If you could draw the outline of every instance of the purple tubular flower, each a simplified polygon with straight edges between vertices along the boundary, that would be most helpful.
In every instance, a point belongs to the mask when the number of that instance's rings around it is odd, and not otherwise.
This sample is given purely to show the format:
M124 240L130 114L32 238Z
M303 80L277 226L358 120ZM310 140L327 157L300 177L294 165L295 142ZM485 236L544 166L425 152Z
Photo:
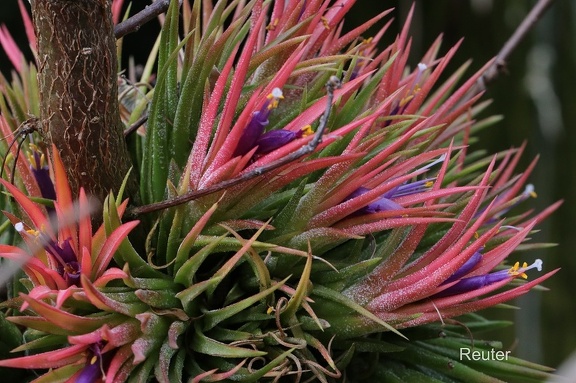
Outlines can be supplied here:
M410 89L406 92L405 96L396 102L389 114L391 116L401 115L412 100L415 96L420 90L420 81L421 83L423 73L429 68L425 63L420 63L416 66L418 67L415 78ZM387 126L393 121L390 120L386 122L385 126Z
M94 344L89 348L90 352L89 355L90 359L88 361L86 365L76 379L76 383L94 383L99 381L104 378L103 365L101 349L101 344Z
M288 130L282 129L278 129L280 130L275 130L264 133L257 141L256 144L258 147L256 153L261 154L265 154L271 152L276 149L292 141L297 138L296 133Z
M296 132L294 132L287 130L283 129L273 130L265 133L260 136L257 141L256 144L258 147L255 154L266 154L271 152L285 145L294 140L310 134L312 133L311 126L307 126Z
M357 210L355 214L368 214L386 211L400 210L404 208L399 204L391 199L414 194L428 190L432 186L433 181L429 179L425 179L401 185L394 188L383 194L381 197L358 210ZM349 200L364 194L371 190L365 187L360 187L347 197L345 200Z
M368 214L375 213L383 211L399 210L403 208L402 206L388 198L382 196L382 197L356 211L355 214ZM347 197L346 200L349 200L367 193L370 189L364 187L360 187Z
M454 274L441 284L449 283L460 279L467 274L479 263L482 258L482 254L479 252L475 252Z
M278 88L274 88L271 94L268 95L266 101L260 110L253 113L250 121L246 127L238 143L234 152L233 157L244 155L256 146L258 140L262 135L269 122L268 118L272 109L277 107L279 100L283 98L282 91Z
M68 287L73 286L79 286L80 284L81 267L78 261L76 253L71 245L71 238L69 238L60 243L58 243L45 234L34 230L25 230L25 225L21 222L15 223L15 228L17 232L24 233L39 241L44 249L51 255L56 265L56 269L66 282Z
M400 185L387 192L383 194L383 197L390 198L396 198L400 197L414 194L428 190L433 184L433 179L425 179L423 180L417 181Z
M47 165L44 165L44 159L43 155L36 147L32 147L33 152L29 159L31 166L30 165L31 170L40 190L42 197L47 199L54 200L56 199L56 195L54 185L50 177L49 169Z
M269 122L268 119L269 111L261 111L263 110L254 112L250 121L248 125L244 131L240 139L233 155L234 157L244 155L250 151L255 145L259 137L261 136Z
M79 286L80 276L80 266L77 260L77 257L70 244L71 239L69 237L60 244L56 243L50 239L47 239L45 247L46 251L50 253L57 261L58 265L57 269L61 276L63 276L69 287L70 285Z
M518 276L520 276L525 279L527 278L526 271L535 268L540 272L542 269L542 260L538 259L532 264L528 266L525 262L520 269L518 261L511 269L497 271L492 273L460 279L460 281L444 290L432 296L432 298L438 298L456 295L466 293L492 284L501 281Z
M357 213L362 214L368 214L375 213L383 211L387 211L398 210L402 209L403 207L397 203L386 197L382 196L382 197L358 210ZM350 199L364 194L371 190L364 187L359 188L346 199Z

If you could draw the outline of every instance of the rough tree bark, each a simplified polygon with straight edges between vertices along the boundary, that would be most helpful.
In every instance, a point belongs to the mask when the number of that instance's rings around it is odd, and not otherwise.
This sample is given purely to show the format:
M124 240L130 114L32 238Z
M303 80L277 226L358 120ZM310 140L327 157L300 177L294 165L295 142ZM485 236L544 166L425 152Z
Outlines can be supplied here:
M123 137L123 126L120 119L118 103L116 42L113 32L113 24L111 14L111 0L34 0L32 4L33 21L38 42L38 78L40 91L42 132L47 141L53 143L59 151L67 171L73 192L77 192L82 185L89 194L102 202L110 190L117 191L132 164ZM135 193L136 185L134 180L129 190Z

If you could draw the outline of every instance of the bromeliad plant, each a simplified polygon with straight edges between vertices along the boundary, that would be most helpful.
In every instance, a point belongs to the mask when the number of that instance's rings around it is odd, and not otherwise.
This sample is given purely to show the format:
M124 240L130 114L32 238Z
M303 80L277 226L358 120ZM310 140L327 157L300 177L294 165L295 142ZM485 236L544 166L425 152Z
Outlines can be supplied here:
M528 266L513 251L543 246L526 242L536 225L558 208L558 203L537 214L520 211L522 203L536 193L527 181L535 162L523 171L516 170L524 146L487 157L469 148L473 133L498 119L476 119L487 105L473 89L486 67L462 81L467 64L446 78L446 68L456 55L457 45L442 56L439 38L415 66L408 65L410 15L393 43L383 50L375 48L390 24L368 40L359 37L389 13L382 13L350 32L343 33L343 19L355 1L219 1L170 2L159 39L140 78L120 78L119 102L134 165L139 177L139 207L123 199L125 189L111 190L102 206L82 189L73 190L58 147L42 146L41 132L25 136L27 114L39 115L34 65L25 65L3 29L0 40L17 66L11 83L2 78L1 129L19 145L6 146L3 170L13 181L0 180L7 192L1 252L3 269L15 264L23 270L10 283L0 319L2 373L37 382L359 381L539 381L549 376L550 369L517 359L470 361L458 359L460 347L481 350L502 349L501 342L476 339L479 333L508 323L484 319L477 311L512 300L550 277L556 270L522 281L546 266L539 260Z

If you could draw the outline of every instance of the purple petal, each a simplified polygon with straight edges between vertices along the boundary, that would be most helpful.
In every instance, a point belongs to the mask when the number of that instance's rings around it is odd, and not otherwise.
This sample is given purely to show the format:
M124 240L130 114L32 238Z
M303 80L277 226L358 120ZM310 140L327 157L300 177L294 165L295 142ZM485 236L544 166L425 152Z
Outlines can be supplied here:
M379 199L369 204L358 210L357 210L355 214L368 214L386 211L400 210L404 208L397 203L388 198L380 197ZM346 200L349 200L364 194L371 190L365 187L361 187L357 189L346 198Z
M509 270L502 270L493 273L477 276L461 279L460 281L444 290L434 295L433 298L438 298L460 294L479 289L486 286L512 277L508 271Z
M83 368L81 373L76 379L76 383L94 383L100 380L102 377L101 367L99 362L101 358L94 357L95 361L88 361L87 365Z
M265 133L257 140L256 144L258 147L256 153L260 154L264 154L269 153L287 144L297 138L298 138L298 134L288 130L280 129L278 130L273 130Z
M475 252L453 275L446 280L443 284L449 283L457 280L461 278L467 274L479 263L482 258L482 254L479 252Z
M425 179L400 185L387 192L383 194L383 197L390 198L396 198L411 195L425 191L429 189L432 183L432 179Z
M381 197L376 201L371 203L363 208L359 210L366 213L376 213L384 211L388 211L401 210L404 208L397 203L385 197Z
M261 136L269 122L268 119L269 111L258 111L254 112L250 121L244 131L233 154L234 158L236 156L244 155L247 153L255 146L258 139Z
M42 197L47 199L54 200L56 199L56 195L54 185L50 177L48 167L43 167L38 169L31 166L32 173L37 183L41 193Z

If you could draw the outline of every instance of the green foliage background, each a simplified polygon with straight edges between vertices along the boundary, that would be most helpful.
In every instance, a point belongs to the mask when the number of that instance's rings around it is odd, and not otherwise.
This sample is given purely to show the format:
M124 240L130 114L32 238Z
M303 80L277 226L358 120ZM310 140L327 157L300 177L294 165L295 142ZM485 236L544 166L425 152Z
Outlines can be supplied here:
M540 161L531 179L540 197L531 203L539 211L559 199L566 200L562 208L540 226L537 241L560 243L557 248L531 252L531 256L544 258L547 271L561 266L562 271L545 283L551 292L532 291L516 303L523 308L515 312L498 310L493 316L507 315L516 322L515 332L497 336L507 341L507 347L514 347L517 356L552 366L558 366L576 347L576 304L572 272L576 272L576 258L573 253L576 246L576 100L574 89L576 82L576 0L555 1L556 2L526 40L516 50L508 62L507 71L488 89L487 96L495 101L488 111L493 114L503 114L505 119L496 126L481 134L480 141L473 144L493 152L520 145L524 140L528 141L528 154L523 157L525 165L536 155L540 154ZM431 1L417 0L412 30L414 55L410 62L414 66L418 61L418 52L423 52L440 33L444 33L445 50L464 36L464 42L453 65L458 65L468 58L474 58L471 71L477 69L495 55L535 2L522 0L439 0ZM382 10L395 6L396 30L412 4L411 0L382 1L358 0L355 10L347 20L353 27ZM6 24L23 48L27 45L19 16L16 0L1 0L0 24ZM9 74L8 59L0 51L0 71ZM134 8L141 8L147 1L135 0ZM138 34L137 40L143 42L145 30ZM126 40L124 47L130 51L130 40Z

